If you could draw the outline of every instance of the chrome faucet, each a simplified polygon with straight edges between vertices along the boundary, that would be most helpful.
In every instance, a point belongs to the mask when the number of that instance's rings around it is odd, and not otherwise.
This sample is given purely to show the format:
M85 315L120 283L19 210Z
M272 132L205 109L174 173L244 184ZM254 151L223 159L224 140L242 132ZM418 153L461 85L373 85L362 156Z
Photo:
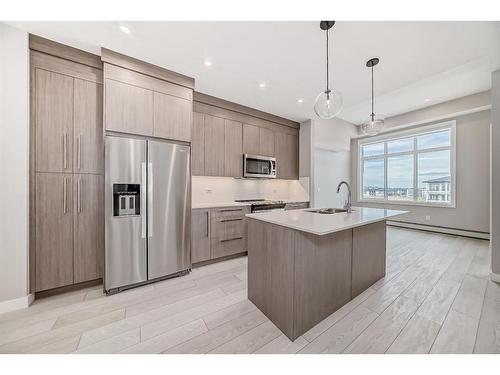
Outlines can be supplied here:
M344 181L341 181L338 185L337 189L337 193L339 193L342 185L345 184L348 190L348 197L347 201L344 206L344 209L348 212L346 213L350 213L352 212L351 203L351 188L348 182Z

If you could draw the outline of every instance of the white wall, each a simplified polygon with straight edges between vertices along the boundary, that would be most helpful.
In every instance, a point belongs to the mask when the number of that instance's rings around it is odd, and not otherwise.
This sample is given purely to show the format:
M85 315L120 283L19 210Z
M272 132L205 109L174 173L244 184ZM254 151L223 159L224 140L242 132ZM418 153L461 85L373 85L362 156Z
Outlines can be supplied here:
M330 120L315 119L311 121L312 146L311 151L312 158L311 162L313 172L311 178L311 205L314 207L342 207L347 196L347 193L343 187L341 192L337 195L336 190L338 183L344 180L350 183L351 179L351 156L350 151L351 138L357 135L357 127L350 123L337 118Z
M28 293L28 169L29 83L28 77L29 71L28 36L25 32L0 23L0 175L2 179L0 186L1 207L0 214L0 310L14 306L13 300L26 297ZM5 301L11 301L8 305Z
M354 196L356 197L356 205L370 207L401 209L410 212L395 219L397 221L485 233L489 233L490 191L490 110L481 110L483 111L457 116L453 115L446 118L456 120L456 208L450 208L372 203L357 202L359 188L357 180L358 170L357 140L353 140L351 149L352 159L352 171ZM444 120L434 121L426 121L430 109L423 109L391 118L389 123L404 125L406 121L417 122L423 125L442 122ZM447 102L433 107L434 112L441 106L442 111L451 104ZM392 129L397 130L395 125Z
M491 167L491 238L492 260L492 270L495 281L500 282L500 69L492 73L492 108L491 112L492 116L491 121L491 158L492 162Z

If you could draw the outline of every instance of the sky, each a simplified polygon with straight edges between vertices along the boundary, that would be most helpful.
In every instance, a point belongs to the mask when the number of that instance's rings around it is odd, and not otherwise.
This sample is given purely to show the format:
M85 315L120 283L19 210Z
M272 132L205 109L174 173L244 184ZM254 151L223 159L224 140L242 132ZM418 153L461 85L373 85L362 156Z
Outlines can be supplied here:
M423 181L450 175L450 150L418 152L418 187L422 189L425 185ZM408 155L388 156L387 160L388 166L388 188L413 188L413 170L414 166L413 157L413 153ZM384 187L384 158L379 159L364 160L364 173L363 178L364 186L371 186ZM416 141L418 150L424 150L430 148L449 146L450 142L450 130L438 132L418 136ZM409 137L386 142L388 153L412 151L414 146L414 137ZM384 142L375 144L363 146L363 156L369 156L381 155L384 151Z

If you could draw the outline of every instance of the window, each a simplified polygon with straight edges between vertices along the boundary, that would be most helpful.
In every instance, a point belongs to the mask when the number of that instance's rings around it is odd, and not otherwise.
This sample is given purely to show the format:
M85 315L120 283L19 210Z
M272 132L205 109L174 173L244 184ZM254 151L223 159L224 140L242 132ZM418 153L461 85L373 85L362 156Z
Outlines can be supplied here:
M366 139L359 142L359 158L360 182L359 201L385 201L389 203L454 206L455 187L454 185L455 121L425 127L410 131L405 131Z

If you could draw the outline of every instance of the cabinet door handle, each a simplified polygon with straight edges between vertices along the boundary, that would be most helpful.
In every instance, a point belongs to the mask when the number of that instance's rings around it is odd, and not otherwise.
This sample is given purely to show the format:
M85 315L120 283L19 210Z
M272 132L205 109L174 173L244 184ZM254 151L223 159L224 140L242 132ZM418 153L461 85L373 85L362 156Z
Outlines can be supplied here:
M241 236L239 237L235 237L233 238L220 240L220 242L234 241L235 240L243 239L243 237Z
M64 177L63 182L63 213L66 214L67 212L67 177Z
M63 169L67 169L67 146L66 141L67 137L65 132L62 136L63 150Z
M232 219L223 219L219 221L221 222L226 222L237 221L241 221L245 218L236 218Z
M82 145L81 141L82 135L79 135L77 139L77 146L78 150L77 155L77 169L80 170L81 168L81 153Z
M243 211L243 209L242 208L238 208L236 209L223 209L218 211L221 212L232 212L239 211Z
M207 227L207 233L206 237L209 237L210 229L210 220L209 213L208 209L206 213L207 215L207 224L206 229Z
M81 178L79 178L77 184L77 212L80 213L82 212L81 207Z

